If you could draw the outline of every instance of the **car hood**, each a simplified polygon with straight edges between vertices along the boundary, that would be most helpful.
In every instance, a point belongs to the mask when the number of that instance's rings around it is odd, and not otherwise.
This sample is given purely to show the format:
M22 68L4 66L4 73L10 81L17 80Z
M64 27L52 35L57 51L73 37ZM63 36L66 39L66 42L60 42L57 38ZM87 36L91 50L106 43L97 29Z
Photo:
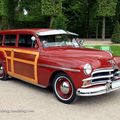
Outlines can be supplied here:
M48 55L53 57L57 57L72 58L89 58L87 57L92 58L101 59L105 59L107 60L112 58L112 56L109 52L100 50L93 49L83 48L60 48L56 47L54 48L46 48L45 50L47 54Z
M73 67L75 68L79 68L83 67L86 63L90 63L91 64L93 68L106 67L110 67L110 64L108 64L108 60L112 59L113 58L111 54L109 52L100 50L84 48L60 48L54 47L56 48L45 48L45 49L42 56L43 63L49 62L51 64L57 66L63 66L73 68Z

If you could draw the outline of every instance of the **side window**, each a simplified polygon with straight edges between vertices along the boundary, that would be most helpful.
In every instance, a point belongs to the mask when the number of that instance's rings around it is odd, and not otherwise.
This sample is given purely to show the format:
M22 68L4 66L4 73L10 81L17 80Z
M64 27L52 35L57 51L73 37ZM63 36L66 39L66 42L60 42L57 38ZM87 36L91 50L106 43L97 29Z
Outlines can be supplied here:
M35 44L35 40L34 42L31 38L34 36L32 35L24 34L26 35L20 35L19 38L18 46L21 47L23 47L34 48Z
M3 35L0 35L0 45L2 45L2 43Z
M16 35L5 35L5 40L4 45L9 46L15 46L16 40Z

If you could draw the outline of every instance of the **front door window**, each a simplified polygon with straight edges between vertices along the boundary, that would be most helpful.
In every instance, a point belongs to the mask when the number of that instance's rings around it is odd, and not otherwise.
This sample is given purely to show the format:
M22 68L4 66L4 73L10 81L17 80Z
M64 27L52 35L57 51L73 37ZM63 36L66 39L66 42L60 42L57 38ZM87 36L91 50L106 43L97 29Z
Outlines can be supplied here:
M33 38L33 35L25 34L24 36L23 34L19 36L19 39L18 46L21 47L34 48L36 41L31 39Z

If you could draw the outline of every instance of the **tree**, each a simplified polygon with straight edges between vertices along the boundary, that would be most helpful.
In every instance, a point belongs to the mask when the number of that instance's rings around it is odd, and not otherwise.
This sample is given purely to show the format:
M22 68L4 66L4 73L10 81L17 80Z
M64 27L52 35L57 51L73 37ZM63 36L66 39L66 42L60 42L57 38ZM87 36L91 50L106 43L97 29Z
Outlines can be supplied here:
M109 34L109 36L111 36L113 25L116 21L120 21L120 0L0 0L0 28L22 28L41 27L60 28L64 29L68 29L71 31L78 33L82 37L95 37L95 35L99 37L101 33L101 28L102 30L102 38L105 39L105 32ZM101 25L101 17L102 18L103 28ZM106 29L110 26L111 26L110 29ZM111 25L109 25L108 21L109 23L110 21ZM117 4L117 9L116 7ZM111 17L114 16L116 17Z
M83 29L84 33L88 33L86 31L86 9L84 3L84 1L82 0L64 0L63 3L63 13L66 17L68 20L67 29L71 30L69 31L78 32L81 36L85 36L84 35L83 32L79 31L81 30L81 28L83 28L82 31Z
M0 0L0 30L2 27L3 17L7 15L6 14L5 7L6 9L5 4L5 0Z
M15 1L17 0L0 0L0 24L3 24L1 25L0 26L0 28L4 29L11 28L14 26L14 15Z
M91 26L96 26L96 23L92 21L95 19L96 21L96 0L66 0L64 1L63 2L63 12L67 18L69 22L68 23L67 28L71 30L72 31L76 32L80 34L80 36L85 37L89 37L91 33L91 30L93 33L93 30L90 29L94 27Z
M54 19L57 15L58 16L62 14L62 0L41 0L41 9L42 15L49 16L50 16L50 27L49 25L50 29L53 25Z
M117 21L119 21L120 23L120 0L118 0L116 8L116 15L114 20Z
M4 19L4 21L7 22L3 24L8 24L8 28L14 28L15 14L15 0L4 0L4 2L5 6L4 4L6 15Z
M61 0L30 0L32 1L26 0L19 0L17 8L16 15L17 21L21 21L23 22L27 21L28 22L32 22L45 21L49 22L50 26L49 24L49 27L52 27L53 23L55 17L61 14L62 14L62 4ZM48 18L49 16L50 20ZM46 27L48 27L47 25Z
M53 23L52 28L59 29L64 29L64 30L68 28L66 28L67 26L67 21L68 21L64 15L62 14L58 15L54 20Z
M3 16L5 14L4 7L4 0L0 0L0 16Z
M105 28L106 24L105 26L106 21L106 17L110 17L115 16L116 7L117 3L117 0L97 0L98 5L98 9L97 14L99 17L102 17L102 38L104 41L105 37Z
M117 21L115 25L114 30L113 32L111 41L115 43L120 43L120 25L118 21Z
M18 0L20 1L16 4L18 4L16 8L16 17L17 19L15 20L20 21L39 21L39 19L41 15L41 0L30 0L32 1L26 0Z

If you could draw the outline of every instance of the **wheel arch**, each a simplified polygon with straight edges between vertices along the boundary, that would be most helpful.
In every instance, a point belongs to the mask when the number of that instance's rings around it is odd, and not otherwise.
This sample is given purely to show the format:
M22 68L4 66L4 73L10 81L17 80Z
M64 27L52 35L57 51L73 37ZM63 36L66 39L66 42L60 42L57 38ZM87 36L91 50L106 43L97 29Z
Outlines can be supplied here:
M7 73L6 60L6 59L5 55L3 51L0 51L0 64L4 64L3 65L5 72L6 73Z
M67 73L61 70L57 70L59 71L54 71L51 75L49 81L49 86L52 86L53 81L55 76L60 73L65 73L63 74L69 75Z
M3 51L0 51L0 61L5 61L5 56Z

